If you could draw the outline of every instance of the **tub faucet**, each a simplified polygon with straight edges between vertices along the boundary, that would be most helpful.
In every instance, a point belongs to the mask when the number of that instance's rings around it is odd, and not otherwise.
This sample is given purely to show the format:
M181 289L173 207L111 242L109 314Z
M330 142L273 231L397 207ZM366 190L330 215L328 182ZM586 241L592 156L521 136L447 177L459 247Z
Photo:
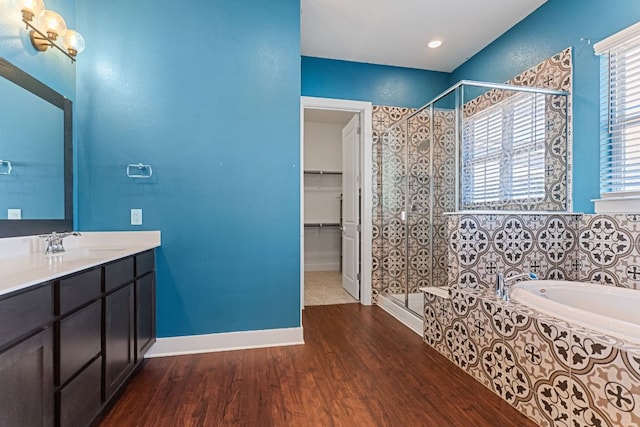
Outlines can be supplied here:
M40 238L45 239L46 245L45 250L45 254L56 253L61 253L66 251L63 244L63 238L73 235L74 236L79 236L82 234L78 232L70 232L58 233L54 231L50 234L37 236Z
M506 302L510 302L510 292L512 283L508 283L520 279L536 280L538 278L537 275L531 272L518 274L508 277L504 277L504 273L498 272L496 276L495 293L496 297L501 299Z

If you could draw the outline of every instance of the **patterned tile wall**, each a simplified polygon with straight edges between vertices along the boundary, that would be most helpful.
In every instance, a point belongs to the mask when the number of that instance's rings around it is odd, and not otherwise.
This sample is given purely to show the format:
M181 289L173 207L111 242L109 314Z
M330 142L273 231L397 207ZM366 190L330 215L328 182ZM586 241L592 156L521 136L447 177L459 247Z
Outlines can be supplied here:
M636 289L640 289L640 214L589 215L575 214L538 214L518 215L497 213L476 215L462 214L449 216L447 228L449 242L447 258L448 262L448 285L466 289L486 288L493 285L497 271L508 275L523 272L535 272L540 278L576 280Z
M440 286L459 282L456 269L451 269L459 261L453 254L444 212L453 211L455 206L454 114L452 110L435 109L433 128L431 124L431 114L426 110L387 135L382 135L391 125L415 113L415 109L384 106L373 106L373 235L372 298L375 304L380 293L403 293L407 282L412 293L422 286ZM507 83L518 85L545 87L571 91L571 49L569 48L517 76ZM568 202L563 194L562 166L547 169L554 178L553 197L549 200L559 203ZM557 158L564 158L565 137L556 122L549 124L555 131L551 150ZM408 227L401 221L400 214L405 206L409 206ZM429 170L433 159L434 182L430 183ZM533 267L543 262L543 258L533 261ZM469 275L465 275L465 280L475 280ZM432 184L434 195L430 194Z
M374 158L374 183L373 289L372 295L375 302L379 294L402 293L407 285L409 293L418 293L421 286L445 286L447 279L447 266L446 219L443 214L454 209L455 166L454 161L454 113L450 110L433 110L433 127L431 110L418 111L409 109L375 106L373 110ZM412 114L413 116L385 133L389 125ZM406 224L402 217L403 211L407 212Z
M523 305L502 302L486 291L462 289L451 289L451 300L426 294L424 316L424 341L494 392L541 426L640 426L640 346L602 337L595 332L577 328L560 320L537 313Z
M578 262L580 273L580 280L635 289L640 289L640 214L615 214L611 215L584 215L580 221L578 253Z
M405 205L405 193L403 183L405 171L406 128L398 128L397 132L384 134L382 133L394 123L412 114L415 109L383 106L373 106L373 192L374 198L373 202L372 283L372 299L375 304L380 293L402 293L406 280L405 226L400 219L400 213ZM385 184L383 193L383 181Z
M462 214L449 216L449 237L449 285L455 284L464 289L488 288L495 282L496 273L501 272L508 276L523 272L533 272L541 278L556 279L579 280L580 266L578 262L578 228L581 215L534 214L518 215L497 213L476 215Z

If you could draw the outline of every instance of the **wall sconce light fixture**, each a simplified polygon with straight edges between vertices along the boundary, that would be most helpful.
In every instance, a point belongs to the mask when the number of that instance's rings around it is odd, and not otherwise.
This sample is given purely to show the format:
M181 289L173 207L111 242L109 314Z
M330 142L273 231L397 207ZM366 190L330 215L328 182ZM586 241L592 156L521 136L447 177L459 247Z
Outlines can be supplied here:
M81 34L71 29L67 29L64 20L58 13L49 10L45 10L44 0L18 0L18 4L21 10L22 16L22 20L30 30L29 34L31 42L34 48L39 51L46 51L49 47L53 47L59 50L74 62L77 54L83 51L85 47L85 41ZM60 39L62 46L55 42Z

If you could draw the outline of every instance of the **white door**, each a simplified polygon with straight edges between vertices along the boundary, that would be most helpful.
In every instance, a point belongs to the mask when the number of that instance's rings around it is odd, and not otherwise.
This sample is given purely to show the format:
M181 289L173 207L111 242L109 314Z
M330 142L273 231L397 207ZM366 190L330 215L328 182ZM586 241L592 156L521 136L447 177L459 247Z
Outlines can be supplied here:
M343 128L342 135L342 241L342 287L356 299L360 299L359 268L359 205L359 169L359 138L359 114L355 114L348 124Z

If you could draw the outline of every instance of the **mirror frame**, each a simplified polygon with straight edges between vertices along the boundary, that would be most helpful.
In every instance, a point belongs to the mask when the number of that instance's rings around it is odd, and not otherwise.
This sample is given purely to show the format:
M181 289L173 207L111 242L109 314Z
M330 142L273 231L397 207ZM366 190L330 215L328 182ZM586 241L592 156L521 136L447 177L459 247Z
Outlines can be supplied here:
M54 231L60 232L73 230L73 164L72 101L62 95L14 65L0 57L0 77L3 77L64 111L64 219L50 219L16 220L0 219L0 238L42 234Z

